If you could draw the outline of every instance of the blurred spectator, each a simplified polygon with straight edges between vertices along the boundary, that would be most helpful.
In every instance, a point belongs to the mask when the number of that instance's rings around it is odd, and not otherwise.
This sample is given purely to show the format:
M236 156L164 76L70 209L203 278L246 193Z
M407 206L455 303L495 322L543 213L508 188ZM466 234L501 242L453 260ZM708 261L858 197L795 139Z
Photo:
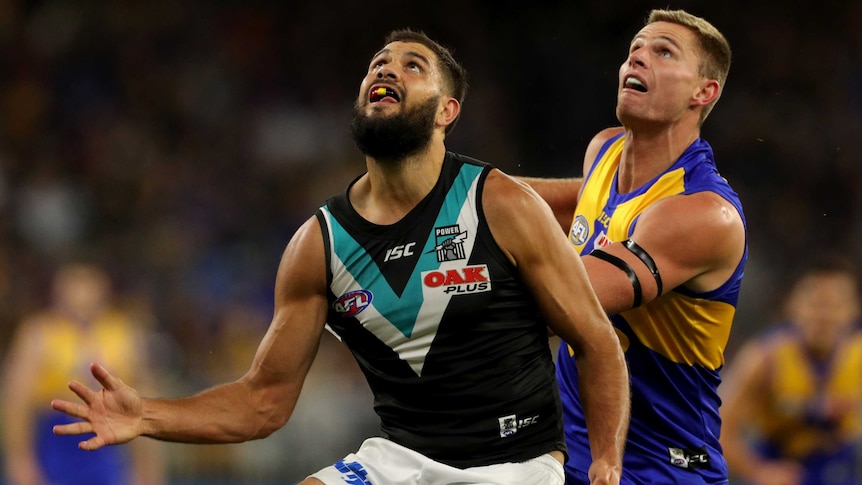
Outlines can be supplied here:
M786 321L746 344L725 371L722 441L731 474L749 485L857 485L862 482L862 467L858 462L862 432L862 328L860 324L860 296L856 270L836 261L814 263L794 281L786 302Z
M108 275L96 266L75 263L63 266L57 272L52 286L53 305L25 318L20 324L8 355L2 389L3 448L6 459L5 476L11 485L157 485L164 482L162 461L155 441L144 440L129 447L115 447L90 453L77 449L79 439L53 436L52 426L74 421L50 409L50 399L68 391L64 388L69 380L86 378L89 362L104 362L122 369L133 381L146 388L149 377L141 345L144 341L145 322L133 320L134 315L115 307Z
M601 88L614 80L628 42L618 32L635 31L642 23L631 11L648 12L655 2L632 0L622 10L607 2L498 2L380 2L370 10L366 3L341 0L306 2L259 2L184 0L0 1L0 319L0 337L9 335L23 316L40 308L44 286L59 261L70 254L99 254L120 286L136 288L152 302L159 338L187 349L213 350L229 305L249 305L268 315L271 311L274 271L286 242L301 221L364 165L349 136L348 123L357 85L345 72L360 72L381 35L395 28L412 27L445 39L470 69L475 86L450 146L517 175L560 176L577 166L591 134L613 123L614 93ZM780 284L803 254L823 246L838 247L862 259L862 145L855 142L862 129L862 2L789 2L780 6L739 0L715 3L681 0L675 5L715 21L735 48L729 88L703 134L722 161L722 171L745 200L752 252L726 357L764 325ZM177 392L198 388L209 367L194 355L173 352L168 370ZM176 476L194 480L194 468L182 466L183 453L171 453ZM284 459L270 465L288 474ZM8 339L0 338L0 358L8 346Z

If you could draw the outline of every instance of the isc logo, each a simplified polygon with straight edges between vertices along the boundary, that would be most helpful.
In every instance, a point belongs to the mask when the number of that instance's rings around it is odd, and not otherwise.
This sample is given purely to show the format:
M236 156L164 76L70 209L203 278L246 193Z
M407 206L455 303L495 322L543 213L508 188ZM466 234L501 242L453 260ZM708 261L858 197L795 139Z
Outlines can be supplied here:
M415 242L412 242L405 245L398 245L394 247L387 250L384 258L384 262L399 259L403 257L412 256L414 253Z
M491 287L491 283L488 276L488 270L487 265L478 265L454 269L427 271L422 273L422 277L423 285L427 288L440 290L447 294L453 293L462 294L490 291Z
M504 438L514 435L520 429L537 423L539 419L539 415L530 416L525 418L519 418L515 414L511 415L505 416L498 418L500 429L500 436Z
M332 305L333 309L344 317L349 317L354 316L362 311L369 306L373 298L372 293L367 290L354 290L342 295L335 300Z
M697 448L676 448L670 447L668 449L670 457L670 463L675 466L688 469L709 467L710 458L705 447Z

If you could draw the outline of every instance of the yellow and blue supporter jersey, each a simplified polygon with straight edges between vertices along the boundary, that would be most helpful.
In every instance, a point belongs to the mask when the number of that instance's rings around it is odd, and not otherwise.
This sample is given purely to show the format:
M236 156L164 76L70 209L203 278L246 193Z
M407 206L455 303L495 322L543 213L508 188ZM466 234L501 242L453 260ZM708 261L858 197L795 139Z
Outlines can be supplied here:
M110 446L91 452L85 452L78 449L77 443L92 436L55 436L52 430L54 426L79 421L62 413L51 410L47 403L53 398L68 394L67 384L71 379L85 380L89 373L89 364L96 360L134 384L138 342L131 322L123 314L111 312L88 324L82 324L58 315L46 315L41 324L40 335L42 346L39 377L33 398L38 402L44 402L44 412L38 414L35 432L36 452L42 469L50 483L69 485L118 485L131 483L131 464L128 446Z
M747 248L734 273L724 284L710 292L695 292L679 287L642 306L611 317L624 349L631 376L632 398L631 421L625 450L622 484L727 484L727 469L719 442L720 421L718 389L725 350L735 312L747 252ZM711 147L702 139L695 140L674 164L647 184L625 195L616 192L618 168L625 138L622 133L604 144L587 174L568 238L581 255L588 255L594 250L631 237L641 213L657 201L666 197L709 191L716 193L732 203L745 221L739 198L716 168ZM585 478L591 459L583 411L579 399L577 370L572 349L563 345L558 356L558 378L564 405L566 434L570 457L566 465L567 483L580 483L579 477Z
M858 485L862 479L857 463L858 442L862 429L858 407L862 399L862 331L857 326L852 333L842 338L839 346L823 359L816 359L805 349L798 331L791 323L780 327L764 336L758 344L767 358L766 369L768 377L763 396L754 403L754 416L756 424L751 435L759 454L766 459L791 459L803 464L805 476L801 485ZM849 408L848 412L836 413L836 408Z

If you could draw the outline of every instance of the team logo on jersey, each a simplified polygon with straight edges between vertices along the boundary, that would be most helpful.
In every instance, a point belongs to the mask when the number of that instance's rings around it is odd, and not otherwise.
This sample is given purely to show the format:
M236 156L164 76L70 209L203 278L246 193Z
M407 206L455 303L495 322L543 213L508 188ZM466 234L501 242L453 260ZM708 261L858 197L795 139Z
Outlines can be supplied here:
M467 237L467 231L461 232L459 225L453 225L435 228L435 242L436 246L432 250L436 252L437 262L453 261L455 260L466 259L463 243Z
M520 419L514 414L497 418L498 419L500 430L500 436L504 438L514 435L518 430L537 423L540 415L536 415Z
M677 448L669 447L670 463L675 466L686 469L701 468L708 467L710 462L709 455L705 447L697 448Z
M582 215L578 215L572 224L569 236L570 242L574 245L579 246L584 244L588 239L590 233L586 218Z
M487 265L483 265L469 266L455 269L426 271L421 274L423 284L425 288L440 291L448 295L452 295L478 293L491 290L491 282L488 273Z
M371 304L374 295L368 290L361 289L351 291L340 296L332 303L332 308L343 317L351 317L360 313Z

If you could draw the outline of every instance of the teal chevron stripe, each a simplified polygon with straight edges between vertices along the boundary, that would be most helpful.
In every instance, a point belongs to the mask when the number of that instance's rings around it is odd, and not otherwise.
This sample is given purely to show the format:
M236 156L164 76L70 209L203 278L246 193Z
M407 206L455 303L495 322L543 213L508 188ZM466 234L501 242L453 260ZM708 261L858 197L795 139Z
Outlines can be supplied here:
M440 264L433 249L436 245L433 229L429 235L405 288L400 297L396 294L371 257L362 247L333 217L331 221L334 243L333 251L361 287L373 292L373 305L377 311L402 333L408 339L411 335L424 299L422 289L421 273L439 268ZM452 187L447 194L443 205L433 227L440 227L455 224L462 207L466 200L469 188L475 178L481 173L482 167L465 164L461 169Z

